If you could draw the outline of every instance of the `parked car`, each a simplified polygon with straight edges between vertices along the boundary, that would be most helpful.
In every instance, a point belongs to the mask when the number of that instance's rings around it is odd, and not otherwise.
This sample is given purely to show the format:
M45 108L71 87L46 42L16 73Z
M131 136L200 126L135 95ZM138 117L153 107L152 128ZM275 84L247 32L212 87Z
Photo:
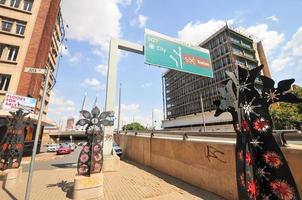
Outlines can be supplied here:
M70 147L71 147L71 151L74 151L77 147L78 146L74 143L69 143Z
M54 144L47 144L47 152L56 152L59 147L59 144L52 143Z
M56 150L57 155L66 154L70 154L71 152L71 148L69 144L60 144L60 146L57 150L57 152Z
M79 141L78 146L83 146L88 142L80 142Z
M113 143L113 149L119 157L121 157L123 153L122 149L115 143Z

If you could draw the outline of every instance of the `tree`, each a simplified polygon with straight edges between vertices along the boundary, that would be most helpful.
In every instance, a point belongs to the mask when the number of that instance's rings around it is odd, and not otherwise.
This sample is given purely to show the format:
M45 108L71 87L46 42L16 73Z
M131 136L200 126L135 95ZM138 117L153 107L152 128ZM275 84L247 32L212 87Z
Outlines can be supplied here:
M146 130L146 128L139 123L138 122L134 122L123 126L123 131L128 130Z
M302 103L298 104L285 103L281 102L283 103L277 103L273 105L270 107L270 111L274 124L274 128L277 129L293 129L291 128L301 129L302 121ZM293 88L293 92L300 98L302 98L302 88L297 86Z

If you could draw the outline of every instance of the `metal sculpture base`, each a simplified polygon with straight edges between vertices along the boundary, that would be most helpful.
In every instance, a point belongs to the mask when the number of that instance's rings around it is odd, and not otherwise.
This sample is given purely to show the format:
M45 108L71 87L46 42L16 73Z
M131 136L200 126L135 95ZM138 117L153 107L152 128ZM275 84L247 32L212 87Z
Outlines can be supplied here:
M73 196L73 200L77 200L94 199L100 198L104 197L103 186L104 179L103 176L103 172L98 173L92 174L91 173L90 177L84 176L80 176L76 175L74 181L74 187Z
M119 171L120 167L120 158L116 155L105 155L104 158L103 168L103 172L114 172Z
M1 187L7 189L12 188L17 186L21 179L22 173L22 167L21 167L14 169L10 169L4 170L0 176L1 176L0 181Z

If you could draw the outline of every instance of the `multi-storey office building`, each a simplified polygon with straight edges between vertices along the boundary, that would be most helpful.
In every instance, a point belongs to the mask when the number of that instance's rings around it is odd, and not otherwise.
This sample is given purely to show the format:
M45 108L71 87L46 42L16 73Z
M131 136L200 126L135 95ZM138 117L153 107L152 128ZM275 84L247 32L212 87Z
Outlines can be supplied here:
M43 89L42 80L44 79L43 75L26 73L24 71L25 67L44 68L51 69L51 76L48 84L49 88L54 83L57 63L60 56L61 45L64 37L64 30L60 7L60 0L0 0L0 103L4 100L6 93L10 93L37 99L37 102L34 114L31 114L31 118L35 123L40 107L40 103ZM26 130L25 139L25 152L31 151L35 130L35 128ZM46 105L42 122L44 126L50 122L46 117L48 106L50 99L50 94L48 91L46 99ZM0 117L8 117L8 112L0 109ZM0 139L3 137L4 129L0 128Z
M226 25L201 43L199 46L210 50L211 60L214 73L214 77L210 78L194 75L172 70L170 70L163 76L164 86L164 97L166 118L163 122L163 128L177 128L200 126L202 123L202 119L199 114L202 112L201 103L201 96L202 98L204 107L204 111L206 111L206 121L208 125L219 125L228 124L231 120L229 116L223 115L220 119L213 116L215 107L213 103L219 96L218 88L222 87L222 82L228 79L225 72L227 71L234 71L238 65L251 69L257 66L261 63L264 64L263 74L269 77L271 76L264 53L261 42L255 42L250 35L248 36ZM261 84L259 79L257 83Z
M43 77L40 75L29 74L24 72L25 67L49 68L53 71L48 85L52 85L55 77L56 67L58 61L62 40L64 36L64 31L60 8L60 0L0 0L0 102L3 102L6 92L24 96L36 98L38 101L35 113L39 112L39 103L43 89L41 85ZM50 93L48 93L46 100L46 108L43 113L47 115L47 106L49 102Z

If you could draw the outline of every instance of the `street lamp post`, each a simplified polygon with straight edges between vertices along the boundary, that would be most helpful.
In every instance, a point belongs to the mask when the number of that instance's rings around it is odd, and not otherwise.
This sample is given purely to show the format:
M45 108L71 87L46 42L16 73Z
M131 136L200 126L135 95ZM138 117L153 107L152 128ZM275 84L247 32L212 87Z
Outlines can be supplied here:
M44 84L44 88L40 106L40 112L39 110L38 121L35 136L34 143L30 165L28 178L27 183L25 198L25 200L29 200L30 198L30 190L31 188L33 171L35 159L37 149L38 141L41 129L41 125L44 107L45 107L45 100L48 87L49 78L51 70L49 69L40 69L34 70L37 68L25 68L25 72L32 73L43 74L47 75L46 76Z

